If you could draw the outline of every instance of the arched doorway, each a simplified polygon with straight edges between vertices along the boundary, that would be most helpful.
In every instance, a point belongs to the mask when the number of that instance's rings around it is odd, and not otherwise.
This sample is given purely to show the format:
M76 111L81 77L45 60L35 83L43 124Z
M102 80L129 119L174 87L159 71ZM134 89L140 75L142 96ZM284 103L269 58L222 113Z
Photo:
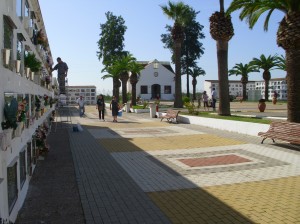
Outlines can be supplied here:
M161 93L160 95L161 91L161 86L158 84L153 84L151 87L151 98L153 99L157 99L158 96L160 100L161 97Z

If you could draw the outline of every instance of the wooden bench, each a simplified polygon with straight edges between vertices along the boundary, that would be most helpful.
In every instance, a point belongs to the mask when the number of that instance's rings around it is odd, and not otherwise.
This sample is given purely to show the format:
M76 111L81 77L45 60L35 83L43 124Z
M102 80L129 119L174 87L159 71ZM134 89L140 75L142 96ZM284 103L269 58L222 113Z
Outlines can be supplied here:
M177 124L178 122L177 118L179 113L181 112L179 111L177 111L169 109L166 114L161 116L161 122L165 117L169 123L170 122L175 121Z
M260 132L259 131L258 136L264 137L261 143L262 145L264 141L267 138L271 138L275 144L275 139L276 139L288 142L294 144L300 144L300 123L289 122L285 121L275 121L270 124L269 130L266 132Z

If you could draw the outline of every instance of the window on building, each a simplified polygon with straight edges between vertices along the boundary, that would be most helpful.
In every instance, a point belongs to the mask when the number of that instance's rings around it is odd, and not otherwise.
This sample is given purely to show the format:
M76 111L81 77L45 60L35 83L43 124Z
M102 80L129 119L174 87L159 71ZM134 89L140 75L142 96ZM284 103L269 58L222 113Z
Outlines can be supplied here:
M19 164L20 174L20 186L22 187L26 179L26 175L25 162L25 148L23 151L19 153L19 158L20 166Z
M14 165L7 167L7 186L8 202L9 212L11 212L14 206L18 196L17 178L17 162L15 162ZM24 159L25 161L25 158Z
M85 89L81 89L81 92L85 92Z
M22 0L16 0L16 14L18 17L22 17Z
M95 89L91 89L91 92L96 92L96 90Z
M36 144L35 139L35 137L33 137L32 140L32 148L33 162L34 166L35 165L37 160L37 150L35 142Z
M13 32L13 27L9 22L9 21L8 17L4 17L4 21L2 22L4 22L3 26L4 30L4 48L11 49L12 49Z
M30 11L29 5L27 0L25 3L25 8L24 15L25 17L29 17Z
M90 93L87 93L84 95L89 96L90 96Z
M21 60L21 56L23 45L22 41L18 38L17 41L17 49L15 50L17 50L16 54L17 58L15 59L20 60Z
M91 93L91 96L95 96L95 93Z
M141 86L141 94L148 94L148 86Z
M171 94L171 86L164 86L164 94Z
M32 156L31 152L32 154L31 142L28 142L27 145L27 173L31 175L31 166L32 160Z

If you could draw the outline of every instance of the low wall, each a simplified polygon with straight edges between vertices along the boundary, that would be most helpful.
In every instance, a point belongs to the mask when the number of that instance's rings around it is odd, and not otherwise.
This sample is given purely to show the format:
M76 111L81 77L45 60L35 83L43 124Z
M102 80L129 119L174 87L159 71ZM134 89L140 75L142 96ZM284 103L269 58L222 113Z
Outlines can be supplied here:
M263 124L247 122L236 121L219 119L207 118L200 117L194 116L183 115L179 115L177 120L181 123L185 123L199 125L212 128L234 132L240 133L241 134L245 134L253 136L257 136L258 132L262 131L263 132L267 131L269 128L269 124Z

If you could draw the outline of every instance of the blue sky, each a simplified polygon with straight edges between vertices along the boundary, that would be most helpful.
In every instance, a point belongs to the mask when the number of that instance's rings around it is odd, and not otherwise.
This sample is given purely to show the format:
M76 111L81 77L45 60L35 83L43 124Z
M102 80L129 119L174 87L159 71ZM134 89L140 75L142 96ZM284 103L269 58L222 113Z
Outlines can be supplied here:
M100 37L100 25L106 22L105 12L110 11L116 16L122 16L128 29L125 34L125 49L140 61L150 61L156 59L160 61L170 61L171 55L169 49L164 49L161 40L161 34L166 33L165 26L174 24L162 12L160 5L165 5L169 1L157 0L111 0L107 1L93 0L84 1L80 0L39 0L40 5L53 58L56 63L56 57L60 57L69 65L69 85L96 85L98 93L111 94L112 86L112 79L103 80L101 72L103 65L98 59L96 53L98 50L97 42ZM232 21L234 26L235 34L229 43L228 67L231 68L237 63L247 63L254 57L260 57L261 53L267 56L277 54L284 54L283 49L278 47L276 43L276 34L279 23L283 17L283 13L277 12L273 13L269 23L269 29L267 33L263 29L264 15L251 31L245 21L240 21L238 12L232 13ZM209 31L209 18L214 12L219 10L219 0L184 0L183 2L200 12L197 17L197 21L204 26L203 31L206 37L201 41L205 49L205 54L198 60L198 65L206 71L206 76L198 78L197 91L203 91L203 80L218 79L216 48L216 43L211 37ZM272 78L284 77L285 73L279 69L271 71ZM262 80L262 72L258 73L251 73L249 79L252 80ZM182 76L182 90L186 93L186 76ZM240 76L231 76L230 80L240 80ZM229 0L225 0L225 9L227 9L230 2ZM52 74L56 77L56 71Z

